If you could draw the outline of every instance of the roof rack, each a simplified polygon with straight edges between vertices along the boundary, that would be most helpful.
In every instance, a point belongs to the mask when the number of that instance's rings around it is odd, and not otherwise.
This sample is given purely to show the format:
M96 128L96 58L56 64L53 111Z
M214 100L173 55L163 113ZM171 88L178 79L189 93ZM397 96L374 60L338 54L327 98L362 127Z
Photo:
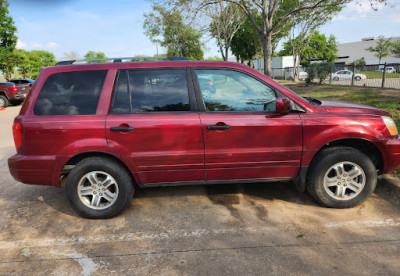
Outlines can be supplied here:
M130 57L110 58L91 59L71 60L60 61L55 64L55 66L64 65L71 65L76 63L81 64L83 64L91 62L95 62L106 61L115 63L119 62L123 62L123 60L127 60L128 62L132 61L149 60L166 60L179 61L183 61L192 60L189 58L185 57L165 56L158 56L154 57Z

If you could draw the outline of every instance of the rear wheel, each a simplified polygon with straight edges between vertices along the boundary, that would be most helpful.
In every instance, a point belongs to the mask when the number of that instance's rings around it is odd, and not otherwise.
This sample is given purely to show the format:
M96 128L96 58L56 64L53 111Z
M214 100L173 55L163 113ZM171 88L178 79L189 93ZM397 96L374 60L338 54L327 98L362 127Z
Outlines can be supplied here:
M353 148L343 147L338 147L325 150L320 153L312 163L308 177L307 186L309 193L313 196L316 201L325 206L335 208L347 208L355 206L366 200L372 193L376 187L377 177L376 168L367 155Z
M356 76L355 79L356 81L360 81L361 79L361 77L360 76Z
M66 185L67 196L74 210L83 217L88 218L100 219L113 217L121 213L129 204L134 192L134 189L132 181L126 170L114 161L110 159L99 157L93 157L82 160L72 169L67 178Z
M4 107L4 108L8 106L9 104L8 100L4 95L0 95L0 107Z
M339 81L339 77L334 77L333 80L335 81Z

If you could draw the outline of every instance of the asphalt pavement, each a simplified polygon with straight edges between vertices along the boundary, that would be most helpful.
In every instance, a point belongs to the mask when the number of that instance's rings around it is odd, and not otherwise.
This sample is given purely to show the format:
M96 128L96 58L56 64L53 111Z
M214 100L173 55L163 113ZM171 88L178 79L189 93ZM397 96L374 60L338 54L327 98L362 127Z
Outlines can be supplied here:
M13 117L18 113L20 107L9 107L0 113L0 275L186 275L400 275L400 181L388 175L380 179L376 191L369 200L357 207L343 210L324 208L315 203L308 194L299 194L290 182L275 183L151 188L137 190L129 208L118 217L106 220L88 220L77 216L68 204L64 189L52 187L25 185L14 180L9 173L6 159L15 153L11 131Z

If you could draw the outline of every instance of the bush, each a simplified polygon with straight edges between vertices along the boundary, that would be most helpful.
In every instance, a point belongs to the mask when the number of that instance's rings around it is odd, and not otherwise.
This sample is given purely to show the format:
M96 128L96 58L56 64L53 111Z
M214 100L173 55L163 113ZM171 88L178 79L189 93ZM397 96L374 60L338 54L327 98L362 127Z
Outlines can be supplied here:
M314 78L320 79L319 80L319 84L321 84L329 75L333 70L334 66L334 64L330 62L324 62L320 63L316 63L310 64L307 68L306 73L307 71L308 76L306 79L306 83L310 84Z

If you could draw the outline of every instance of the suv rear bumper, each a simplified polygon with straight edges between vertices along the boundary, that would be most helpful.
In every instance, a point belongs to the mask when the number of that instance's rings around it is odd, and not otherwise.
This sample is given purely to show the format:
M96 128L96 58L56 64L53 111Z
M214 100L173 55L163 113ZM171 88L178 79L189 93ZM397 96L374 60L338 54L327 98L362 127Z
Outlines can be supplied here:
M53 183L54 170L56 162L55 156L27 156L16 154L8 159L8 164L11 175L18 181L26 184L47 185L58 185L55 183Z
M15 94L13 98L10 100L24 100L26 97L26 93L18 93L16 94Z

